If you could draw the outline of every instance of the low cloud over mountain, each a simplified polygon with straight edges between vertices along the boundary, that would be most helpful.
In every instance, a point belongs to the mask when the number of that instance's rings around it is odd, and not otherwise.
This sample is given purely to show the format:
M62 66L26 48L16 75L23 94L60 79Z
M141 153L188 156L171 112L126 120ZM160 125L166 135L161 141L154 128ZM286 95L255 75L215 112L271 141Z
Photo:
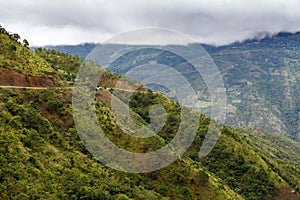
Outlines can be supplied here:
M14 0L8 1L0 0L1 10L0 16L1 22L8 29L20 33L21 36L28 39L34 45L59 44L74 44L84 42L101 42L121 32L143 27L160 27L173 29L184 33L200 42L211 43L220 45L243 40L254 36L260 33L274 33L282 31L296 32L300 30L300 1L294 0L255 0L251 1L245 0L192 0L188 1L172 0L157 1L119 0L112 1L106 0L75 1L67 0L60 1L56 0L48 1L45 0L39 1L30 0L26 1L18 1Z

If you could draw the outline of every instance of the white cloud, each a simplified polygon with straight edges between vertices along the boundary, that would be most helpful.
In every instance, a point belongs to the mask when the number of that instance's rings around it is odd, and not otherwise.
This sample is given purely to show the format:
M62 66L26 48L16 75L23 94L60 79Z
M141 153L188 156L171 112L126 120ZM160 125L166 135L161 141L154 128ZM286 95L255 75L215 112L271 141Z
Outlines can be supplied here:
M9 0L0 0L1 11L0 14L1 24L9 30L20 34L23 38L27 38L32 45L59 44L74 44L84 42L101 42L110 37L121 32L143 27L159 27L173 29L184 33L201 42L224 44L252 37L257 33L264 32L270 32L289 31L294 32L300 30L300 1L296 0L193 0L186 1L178 0L154 0L150 1L134 0L80 0L76 1L68 0L42 0L38 1L32 0L23 1Z

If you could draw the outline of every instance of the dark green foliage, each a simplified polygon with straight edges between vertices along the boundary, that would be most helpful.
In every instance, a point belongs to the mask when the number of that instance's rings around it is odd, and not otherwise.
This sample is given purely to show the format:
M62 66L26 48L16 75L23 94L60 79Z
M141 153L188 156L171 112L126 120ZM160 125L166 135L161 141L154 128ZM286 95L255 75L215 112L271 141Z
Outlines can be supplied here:
M131 97L131 99L129 103L129 106L138 114L148 123L150 123L149 110L149 108L150 106L155 104L155 99L154 101L155 96L151 93L147 93L139 92Z
M46 106L47 110L51 112L55 112L59 110L59 109L63 107L63 104L59 102L55 101L51 101L53 100L49 101L48 101L45 106Z
M11 52L15 52L17 50L16 46L12 44L13 45L9 45L9 51Z
M262 197L265 199L269 199L275 196L276 196L275 186L273 182L271 181L269 176L265 171L264 169L260 168L257 170L252 169L248 172L251 175L243 177L241 181L247 184L247 187L246 187L241 190L241 194L249 199L253 200L258 199L262 199Z
M204 185L208 183L209 181L209 176L205 171L201 170L199 172L199 183L202 185Z
M26 47L28 48L29 46L29 42L25 39L24 39L22 44Z

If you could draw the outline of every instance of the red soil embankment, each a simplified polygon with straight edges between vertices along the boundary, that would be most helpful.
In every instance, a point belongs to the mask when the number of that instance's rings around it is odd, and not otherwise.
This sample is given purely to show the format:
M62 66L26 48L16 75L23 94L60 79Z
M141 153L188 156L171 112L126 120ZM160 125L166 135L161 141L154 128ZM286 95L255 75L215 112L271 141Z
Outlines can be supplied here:
M5 86L14 86L33 87L50 87L54 85L52 81L50 80L45 76L35 77L37 76L26 75L11 69L4 68L0 68L0 85Z

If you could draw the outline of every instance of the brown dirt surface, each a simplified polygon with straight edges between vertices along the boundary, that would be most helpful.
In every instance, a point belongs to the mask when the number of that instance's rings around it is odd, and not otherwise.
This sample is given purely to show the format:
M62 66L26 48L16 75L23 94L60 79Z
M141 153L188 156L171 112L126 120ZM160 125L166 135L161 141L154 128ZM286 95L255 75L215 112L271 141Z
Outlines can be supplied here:
M294 192L294 190L292 188L288 187L283 187L278 190L278 196L274 199L277 200L300 200L300 194L296 192Z
M52 81L48 78L45 76L41 76L39 77L27 75L21 73L15 70L4 68L0 68L0 85L3 86L14 86L33 87L50 87L54 85Z

